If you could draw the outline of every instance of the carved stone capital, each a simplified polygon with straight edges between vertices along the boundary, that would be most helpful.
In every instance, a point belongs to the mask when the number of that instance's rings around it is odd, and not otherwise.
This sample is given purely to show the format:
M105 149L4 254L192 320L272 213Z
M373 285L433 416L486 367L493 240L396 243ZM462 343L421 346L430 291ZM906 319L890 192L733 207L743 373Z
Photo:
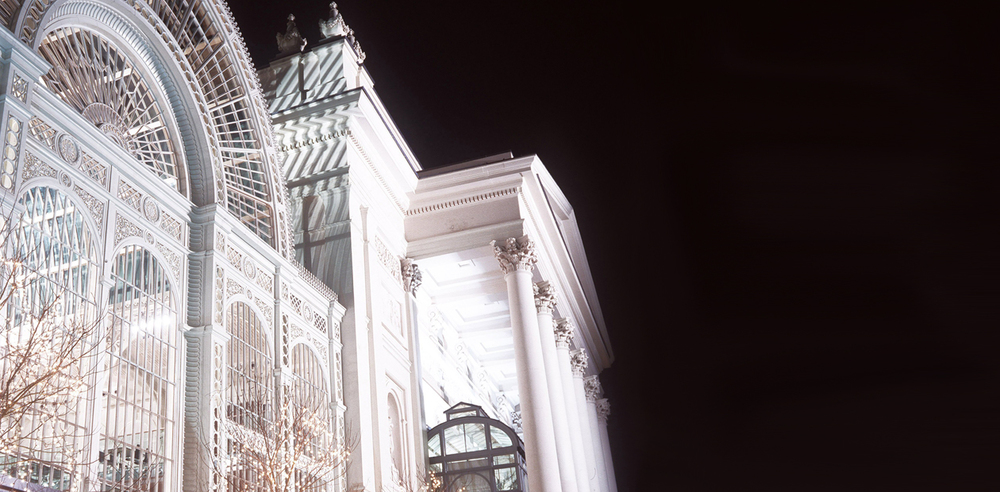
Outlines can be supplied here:
M555 340L557 348L568 348L574 337L574 331L572 321L567 318L556 319L554 330Z
M570 361L574 376L582 376L584 373L588 365L588 357L585 350L581 348L573 351L570 354Z
M530 240L526 235L520 238L508 238L504 242L499 244L495 241L491 241L490 245L493 247L495 255L505 276L518 270L531 272L537 262L537 257L534 242Z
M555 288L547 281L542 281L533 284L535 306L539 313L552 313L557 302L557 296Z
M511 413L511 427L516 431L520 431L522 426L522 417L520 411L515 411Z
M596 401L603 391L602 387L597 375L592 375L584 378L584 387L587 401L592 402L596 402Z
M601 398L596 401L596 407L598 418L603 422L607 422L608 418L611 413L611 407L608 398Z
M280 54L285 55L303 51L307 43L306 39L302 37L296 26L294 14L289 14L286 26L286 32L283 34L279 33L275 35Z
M415 296L417 288L422 284L422 275L418 265L413 260L406 258L401 259L401 272L404 289Z

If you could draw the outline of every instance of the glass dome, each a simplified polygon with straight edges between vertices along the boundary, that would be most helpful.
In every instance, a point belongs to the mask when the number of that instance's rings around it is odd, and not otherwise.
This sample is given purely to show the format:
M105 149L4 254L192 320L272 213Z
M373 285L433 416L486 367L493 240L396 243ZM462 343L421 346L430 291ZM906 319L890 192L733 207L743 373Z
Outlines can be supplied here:
M441 480L444 492L480 492L527 491L523 444L512 428L502 422L488 417L481 407L466 403L458 403L445 412L447 420L427 432L428 453L431 472Z

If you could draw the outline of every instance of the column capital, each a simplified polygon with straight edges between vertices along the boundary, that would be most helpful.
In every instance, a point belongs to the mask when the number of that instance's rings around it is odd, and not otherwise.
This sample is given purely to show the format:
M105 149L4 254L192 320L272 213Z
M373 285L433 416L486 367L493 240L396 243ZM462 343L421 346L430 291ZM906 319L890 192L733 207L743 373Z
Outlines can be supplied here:
M557 348L568 348L570 343L574 337L574 331L572 321L568 318L561 318L556 321L554 329L555 340Z
M597 375L592 375L584 378L584 384L587 402L595 402L603 391L602 387Z
M508 238L499 244L495 241L491 241L490 245L494 248L494 253L505 275L518 271L532 271L537 261L537 256L534 243L526 235L519 238Z
M600 421L607 422L608 418L611 413L611 407L608 398L601 398L596 401L596 405L597 415Z
M588 357L585 350L581 348L573 351L570 354L571 359L570 360L574 376L578 376L582 377L588 365Z
M417 290L422 282L422 275L418 265L412 259L404 258L401 261L401 272L404 289L411 294L415 295Z
M555 288L547 281L541 281L533 284L534 298L535 305L538 312L550 314L552 313L557 302L557 294Z

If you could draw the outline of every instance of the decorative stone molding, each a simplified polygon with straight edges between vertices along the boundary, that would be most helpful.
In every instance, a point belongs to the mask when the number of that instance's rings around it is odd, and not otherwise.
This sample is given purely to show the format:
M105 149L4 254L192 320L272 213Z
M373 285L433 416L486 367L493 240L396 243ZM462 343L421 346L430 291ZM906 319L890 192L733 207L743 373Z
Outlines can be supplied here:
M54 151L56 150L56 137L57 131L38 117L32 117L28 123L29 134L38 141L50 149Z
M96 182L101 184L106 189L108 186L108 175L107 168L85 152L81 151L80 154L80 169Z
M551 314L553 311L557 303L557 294L554 286L553 286L547 281L541 281L533 284L534 298L535 306L539 313L544 313Z
M574 330L572 322L569 318L563 318L556 320L554 330L555 340L557 348L568 348L574 337Z
M519 433L523 431L522 428L522 417L520 411L515 411L511 413L511 426L515 431Z
M216 323L221 325L223 322L223 316L225 296L224 298L225 291L224 288L225 272L222 267L217 267L215 287L215 307L214 318Z
M495 241L491 241L491 246L504 274L507 275L519 270L530 272L537 262L537 256L534 242L525 235L520 238L508 238L500 245Z
M582 376L584 373L588 365L588 357L585 350L581 348L570 352L570 362L574 376Z
M20 145L22 129L22 123L14 117L10 116L7 122L7 129L4 141L2 164L2 170L0 170L0 186L10 191L14 191L14 186L17 161Z
M182 243L183 243L183 227L182 223L166 212L160 212L159 214L161 218L159 225L161 229L172 237Z
M60 155L64 161L72 165L76 165L80 157L80 153L79 146L69 135L63 134L58 137L58 150Z
M401 260L401 272L404 289L411 294L415 295L417 290L422 283L422 274L417 264L411 259L405 258Z
M290 13L287 19L286 30L284 34L279 33L275 35L280 54L285 55L303 51L307 41L299 32L295 23L295 16Z
M609 401L607 398L601 398L596 401L596 405L597 415L601 422L607 422L608 418L611 413L611 409Z
M603 391L602 387L597 375L592 375L584 378L584 385L587 401L592 402L596 401Z
M372 244L379 262L383 265L390 274L398 283L403 284L401 269L401 265L399 257L392 253L376 234L373 238Z

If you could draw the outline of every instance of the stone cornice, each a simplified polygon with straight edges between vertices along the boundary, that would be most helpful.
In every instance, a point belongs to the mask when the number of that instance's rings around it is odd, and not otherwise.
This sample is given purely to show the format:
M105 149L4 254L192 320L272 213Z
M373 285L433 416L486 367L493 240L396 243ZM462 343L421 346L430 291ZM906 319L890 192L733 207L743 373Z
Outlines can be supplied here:
M479 202L516 194L520 191L518 187L512 187L505 189L487 192L475 195L424 206L412 209L406 211L406 216L413 216Z

